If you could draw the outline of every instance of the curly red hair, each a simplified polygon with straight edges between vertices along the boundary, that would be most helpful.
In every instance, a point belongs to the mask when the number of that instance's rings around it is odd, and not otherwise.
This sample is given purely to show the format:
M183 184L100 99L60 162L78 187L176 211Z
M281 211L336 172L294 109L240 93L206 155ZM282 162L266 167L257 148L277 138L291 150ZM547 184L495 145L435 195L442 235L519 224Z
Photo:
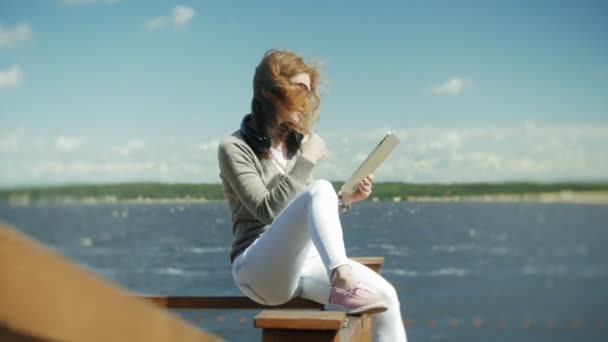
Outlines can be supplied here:
M279 49L272 49L266 52L262 60L256 68L253 83L254 92L251 107L257 126L265 130L267 134L271 134L276 137L282 135L282 130L277 127L278 117L290 112L300 112L300 123L289 125L294 129L303 134L310 133L314 124L317 120L320 98L317 92L317 88L319 81L319 67L304 62L302 58L291 51ZM290 82L291 78L300 73L307 73L310 77L310 90L301 84Z

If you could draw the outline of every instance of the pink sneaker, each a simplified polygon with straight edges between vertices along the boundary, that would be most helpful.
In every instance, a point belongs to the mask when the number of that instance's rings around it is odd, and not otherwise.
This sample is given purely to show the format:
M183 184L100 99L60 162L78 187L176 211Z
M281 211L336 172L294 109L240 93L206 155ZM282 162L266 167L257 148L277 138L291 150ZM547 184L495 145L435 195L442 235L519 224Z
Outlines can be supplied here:
M326 310L342 311L348 314L372 314L384 312L388 309L387 303L377 294L370 289L361 284L357 284L351 289L347 290L334 286L331 289L329 299L329 303L325 305Z

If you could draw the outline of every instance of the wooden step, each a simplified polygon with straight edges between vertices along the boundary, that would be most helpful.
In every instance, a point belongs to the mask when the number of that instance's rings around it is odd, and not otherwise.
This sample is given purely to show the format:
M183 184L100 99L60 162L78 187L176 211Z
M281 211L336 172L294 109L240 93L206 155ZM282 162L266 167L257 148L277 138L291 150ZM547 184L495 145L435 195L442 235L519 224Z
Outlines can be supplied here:
M312 341L325 342L336 342L340 341L340 333L346 317L345 313L332 311L323 312L307 311L275 310L263 311L255 317L254 326L262 329L262 342L277 342L281 341L298 342Z
M364 315L360 316L347 316L347 321L348 329L343 329L340 337L340 341L359 342L366 342L371 341L372 321L372 315Z
M303 341L338 342L353 341L360 342L369 341L371 337L371 316L367 315L359 316L347 316L344 312L328 311L321 311L321 312L297 310L267 310L262 312L255 317L254 327L263 329L262 334L262 341L267 342L276 342L281 341L296 342Z

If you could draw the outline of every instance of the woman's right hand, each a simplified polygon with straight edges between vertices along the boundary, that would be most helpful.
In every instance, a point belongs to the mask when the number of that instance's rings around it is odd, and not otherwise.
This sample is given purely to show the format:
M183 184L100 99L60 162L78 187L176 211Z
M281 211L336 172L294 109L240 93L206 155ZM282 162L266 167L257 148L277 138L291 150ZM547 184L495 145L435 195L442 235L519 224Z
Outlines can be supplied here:
M301 147L302 151L302 156L314 163L316 163L320 160L326 155L327 151L325 144L322 138L321 138L317 133L313 132L306 136L302 141Z

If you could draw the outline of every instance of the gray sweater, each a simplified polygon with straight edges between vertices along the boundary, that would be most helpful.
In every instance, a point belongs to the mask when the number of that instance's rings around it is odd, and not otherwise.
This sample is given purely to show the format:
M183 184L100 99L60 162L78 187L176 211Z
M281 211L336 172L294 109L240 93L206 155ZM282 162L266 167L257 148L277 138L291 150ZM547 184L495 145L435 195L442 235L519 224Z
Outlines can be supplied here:
M244 140L240 132L237 131L225 139L219 146L218 153L220 172L224 193L231 212L233 240L230 256L231 262L266 230L278 214L295 195L304 189L311 179L314 164L299 153L292 158L288 160L285 174L281 174L270 159L260 159Z

